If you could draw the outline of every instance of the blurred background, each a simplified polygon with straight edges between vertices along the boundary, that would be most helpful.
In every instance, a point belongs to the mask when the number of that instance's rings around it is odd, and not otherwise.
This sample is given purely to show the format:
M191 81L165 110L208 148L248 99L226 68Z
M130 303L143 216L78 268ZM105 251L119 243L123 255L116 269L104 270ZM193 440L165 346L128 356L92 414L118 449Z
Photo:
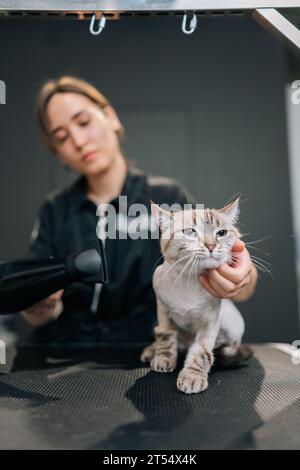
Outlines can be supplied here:
M220 207L239 191L242 195L241 227L253 255L267 262L271 273L261 272L255 296L247 302L239 305L246 322L246 342L292 342L300 337L297 295L297 268L300 264L300 191L298 187L300 164L297 160L300 146L300 104L292 103L292 82L300 78L300 58L249 17L237 14L233 16L216 15L199 18L197 30L191 36L184 35L181 30L182 17L130 17L108 22L101 36L91 36L88 21L24 18L0 18L0 79L6 83L6 104L0 107L0 259L5 260L24 256L38 209L48 193L76 176L62 169L55 156L49 153L39 141L34 119L34 101L39 86L47 79L67 73L84 78L102 90L118 111L126 130L124 148L126 156L147 172L176 178L188 188L198 202L210 207ZM22 337L27 327L19 317L1 319L0 338L12 335L14 331Z

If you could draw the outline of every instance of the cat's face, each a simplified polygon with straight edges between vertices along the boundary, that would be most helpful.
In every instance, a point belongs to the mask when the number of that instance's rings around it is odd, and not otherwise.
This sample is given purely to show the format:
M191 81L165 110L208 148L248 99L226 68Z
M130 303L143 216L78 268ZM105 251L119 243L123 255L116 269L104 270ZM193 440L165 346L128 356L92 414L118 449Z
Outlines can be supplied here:
M178 269L189 261L188 273L193 265L193 273L197 274L206 269L218 268L223 263L230 263L232 259L231 248L240 236L238 229L235 226L238 214L238 198L230 204L219 210L213 209L196 210L192 209L177 212L173 213L161 210L158 206L152 207L152 211L159 222L162 234L161 239L161 250L165 260L172 264L176 262Z

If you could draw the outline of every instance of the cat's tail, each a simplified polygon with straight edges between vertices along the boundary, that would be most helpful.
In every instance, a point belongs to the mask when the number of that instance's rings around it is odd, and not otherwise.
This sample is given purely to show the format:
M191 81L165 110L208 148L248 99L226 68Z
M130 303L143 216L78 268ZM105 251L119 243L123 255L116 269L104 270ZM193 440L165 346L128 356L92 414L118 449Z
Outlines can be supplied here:
M253 351L248 345L244 344L238 344L240 345L232 344L226 344L214 350L214 356L216 361L216 365L223 367L228 367L237 365L249 359L253 356Z
M142 362L151 362L151 361L155 354L156 344L154 341L153 343L145 348L142 353L140 358Z

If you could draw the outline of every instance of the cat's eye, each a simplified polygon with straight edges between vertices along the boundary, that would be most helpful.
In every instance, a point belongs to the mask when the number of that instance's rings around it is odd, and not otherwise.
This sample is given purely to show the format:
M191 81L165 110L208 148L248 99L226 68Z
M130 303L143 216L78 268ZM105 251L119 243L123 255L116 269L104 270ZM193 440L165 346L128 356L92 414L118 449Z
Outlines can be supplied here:
M196 235L196 230L193 228L186 228L188 229L183 229L183 234L187 236L187 237L194 238Z
M217 235L221 237L223 237L227 235L228 231L226 230L221 230L217 232Z

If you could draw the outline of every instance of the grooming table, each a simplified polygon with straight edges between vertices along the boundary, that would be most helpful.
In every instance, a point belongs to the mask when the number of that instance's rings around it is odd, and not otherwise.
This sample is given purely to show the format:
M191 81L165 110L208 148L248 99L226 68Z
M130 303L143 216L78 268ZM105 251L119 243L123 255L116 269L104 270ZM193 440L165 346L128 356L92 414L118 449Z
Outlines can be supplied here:
M10 346L6 350L6 364L0 365L0 449L132 449L300 449L300 365L294 365L289 355L268 345L253 345L254 355L249 361L229 369L214 369L210 375L209 388L202 394L186 395L176 390L176 377L178 372L164 374L152 372L138 360L143 345L60 346L32 345Z

